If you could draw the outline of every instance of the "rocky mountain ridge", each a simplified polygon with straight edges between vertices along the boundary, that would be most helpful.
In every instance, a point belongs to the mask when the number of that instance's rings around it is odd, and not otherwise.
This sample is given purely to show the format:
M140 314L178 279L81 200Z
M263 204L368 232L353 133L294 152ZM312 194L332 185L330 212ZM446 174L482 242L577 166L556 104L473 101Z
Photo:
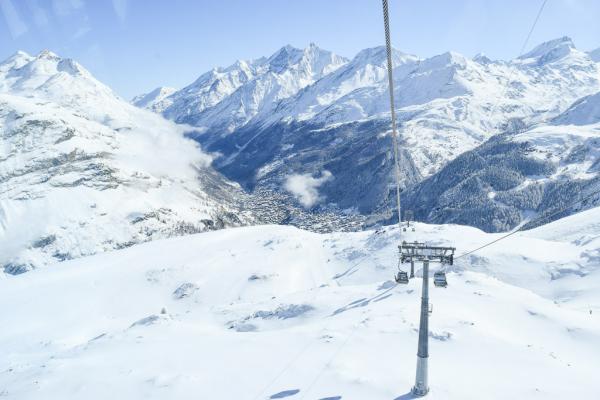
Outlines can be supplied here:
M239 121L232 105L243 106L242 94L265 83L263 77L244 72L250 64L239 62L227 68L227 76L244 77L228 87L230 92L222 91L198 113L191 109L174 109L164 113L167 117L194 125L197 130L190 135L208 151L217 155L213 163L218 170L250 191L261 189L288 193L300 201L308 190L317 190L319 202L310 205L311 210L338 208L341 212L357 213L371 217L390 213L394 182L389 125L385 47L362 50L351 60L342 62L322 77L301 88L289 87L284 98L259 97L261 106L250 119L246 112ZM436 174L458 157L481 146L496 135L512 131L515 126L528 128L557 123L573 105L600 91L600 65L594 58L595 53L578 50L570 38L563 37L539 45L520 57L509 61L493 60L481 55L470 59L454 52L423 58L394 50L393 57L396 102L400 134L402 187L412 188ZM502 216L499 224L486 225L461 218L462 222L491 230L506 229L517 220ZM304 176L306 182L318 182L318 186L290 192L288 181L297 176ZM195 94L181 90L170 97L196 99ZM223 81L208 81L201 78L205 88L219 87ZM590 116L590 111L579 106L578 111ZM593 122L580 117L580 122ZM308 50L295 49L298 54Z

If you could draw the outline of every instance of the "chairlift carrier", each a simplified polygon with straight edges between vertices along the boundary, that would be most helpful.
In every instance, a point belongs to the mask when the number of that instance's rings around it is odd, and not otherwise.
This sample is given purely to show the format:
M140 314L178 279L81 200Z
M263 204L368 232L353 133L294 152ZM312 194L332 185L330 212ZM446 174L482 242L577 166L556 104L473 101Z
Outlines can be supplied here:
M400 270L395 276L395 281L400 284L408 284L409 282L409 280L407 272Z
M437 287L447 287L447 283L446 274L444 271L436 271L434 274L434 285Z
M453 265L455 248L454 247L434 246L429 246L423 243L416 242L408 243L404 241L399 247L399 260L398 267L399 271L395 276L396 283L404 284L408 283L408 274L400 269L400 264L408 262L416 262L420 261L435 262L439 262L442 266L449 265ZM438 270L434 275L434 285L437 287L447 287L448 284L445 270Z

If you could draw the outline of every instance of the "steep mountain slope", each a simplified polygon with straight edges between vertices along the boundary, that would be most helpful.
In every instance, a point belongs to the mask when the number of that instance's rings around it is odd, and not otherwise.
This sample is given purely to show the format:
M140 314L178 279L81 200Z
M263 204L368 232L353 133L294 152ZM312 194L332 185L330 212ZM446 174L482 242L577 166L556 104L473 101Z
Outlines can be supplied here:
M250 218L239 213L236 203L244 198L238 186L226 180L209 166L210 158L191 141L183 137L184 129L154 114L137 108L120 99L73 60L63 59L45 50L35 58L20 52L0 65L0 131L2 138L0 149L0 267L7 273L19 273L40 265L127 246L140 242L229 225L237 225Z
M599 93L584 97L575 102L572 106L563 113L552 120L553 124L558 125L585 125L594 124L600 122L600 91Z
M536 226L600 204L600 193L550 218L546 217L600 190L600 93L579 100L548 124L541 124L533 128L514 131L497 136L477 148L458 157L437 173L403 194L406 208L414 210L416 219L438 223L466 223L488 231L501 231L511 229L520 224L529 221L528 227Z
M0 391L7 398L163 399L195 397L203 399L303 399L384 400L408 398L414 379L421 281L415 278L407 285L396 285L390 280L396 271L397 228L348 234L313 234L290 227L263 226L224 230L153 242L109 253L70 261L15 277L0 278L0 302L10 305L10 312L0 313ZM429 379L432 399L593 399L599 391L597 350L600 343L600 273L598 261L600 212L598 208L513 237L459 260L448 272L448 289L431 288ZM403 233L405 240L458 246L458 255L501 236L467 227L416 225L416 232Z
M393 180L389 132L389 119L384 47L365 50L314 82L273 97L250 88L265 82L264 77L256 78L254 72L246 74L244 82L220 93L210 105L204 102L199 113L192 108L172 107L164 113L167 117L199 127L192 136L208 150L218 155L214 162L216 168L248 189L266 188L282 192L290 191L288 181L298 175L318 181L318 202L310 204L312 208L350 209L365 214L379 213L388 209ZM394 75L402 148L403 186L409 187L430 176L459 155L480 145L497 132L510 128L511 121L519 119L529 126L556 117L578 99L600 91L600 66L590 58L590 54L577 50L571 40L566 37L541 44L520 58L510 61L494 61L482 56L469 59L452 52L424 59L394 51ZM205 98L183 90L170 97L189 102ZM247 92L259 106L248 107ZM302 199L305 194L292 192L291 196Z
M242 60L225 69L216 69L203 75L194 83L171 96L172 105L164 111L164 115L178 122L190 124L200 127L217 129L229 132L245 124L255 116L267 115L271 112L278 101L294 94L299 90L338 68L348 60L312 45L303 50L285 46L268 58L263 58L247 62Z
M168 97L177 91L177 89L168 87L159 87L148 93L137 96L132 99L131 103L138 107L147 109L154 112L161 113L173 103Z
M597 49L589 52L590 57L595 61L598 62L600 62L600 48Z

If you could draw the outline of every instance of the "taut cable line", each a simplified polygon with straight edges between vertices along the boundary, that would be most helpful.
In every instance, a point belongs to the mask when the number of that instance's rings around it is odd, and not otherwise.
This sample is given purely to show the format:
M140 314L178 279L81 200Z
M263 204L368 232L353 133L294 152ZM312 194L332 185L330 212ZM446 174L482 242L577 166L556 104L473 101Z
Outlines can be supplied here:
M389 88L390 106L392 125L392 144L394 157L396 184L396 193L398 217L398 223L400 235L402 231L401 218L400 179L401 181L398 145L398 138L396 120L394 94L392 63L392 51L390 37L389 21L388 0L383 0L383 11L387 61L388 78Z
M600 190L594 191L579 200L548 215L543 215L529 222L501 237L494 240L474 249L455 257L455 260L469 255L498 242L515 234L524 231L526 226L531 223L540 220L549 219L564 212L578 204L579 204L591 198L595 195L600 194Z

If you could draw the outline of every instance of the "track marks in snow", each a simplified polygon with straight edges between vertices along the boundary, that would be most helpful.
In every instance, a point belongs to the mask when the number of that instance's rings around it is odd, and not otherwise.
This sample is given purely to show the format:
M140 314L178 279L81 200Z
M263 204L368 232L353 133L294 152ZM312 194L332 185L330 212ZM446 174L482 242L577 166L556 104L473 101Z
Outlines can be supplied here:
M269 399L280 399L290 397L295 395L299 393L300 391L300 389L293 389L291 390L287 390L276 393L270 396Z
M363 298L353 301L345 306L342 307L335 310L331 316L339 314L355 308L364 307L368 306L372 302L377 302L388 298L394 294L390 292L398 285L394 285L383 292L376 295L370 298Z

